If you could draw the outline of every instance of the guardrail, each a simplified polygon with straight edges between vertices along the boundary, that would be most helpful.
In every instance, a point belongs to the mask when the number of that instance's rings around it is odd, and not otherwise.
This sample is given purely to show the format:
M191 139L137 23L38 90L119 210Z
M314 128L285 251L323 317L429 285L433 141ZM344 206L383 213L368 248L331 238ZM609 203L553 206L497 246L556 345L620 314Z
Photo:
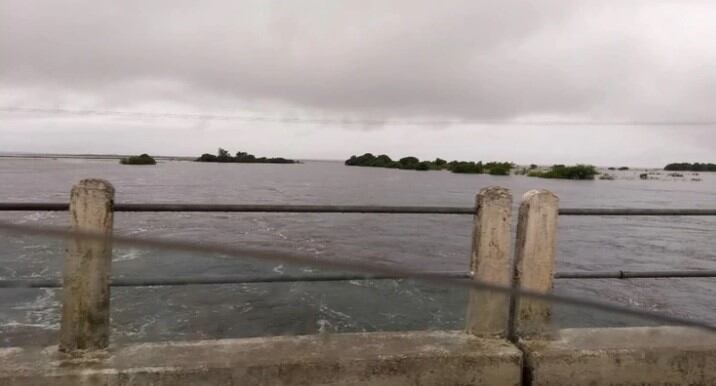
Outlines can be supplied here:
M114 203L113 212L210 212L263 213L332 213L395 214L433 214L456 215L475 215L475 207L419 206L372 206L350 205L245 205L223 204L141 203ZM716 209L663 209L641 208L562 208L557 211L560 216L716 216ZM70 203L44 202L0 203L0 211L69 211Z
M391 275L369 275L339 274L298 274L234 275L194 276L153 277L123 277L110 279L110 287L175 286L196 285L279 283L306 282L320 282L366 280L404 280L405 276ZM554 272L554 279L645 279L668 278L716 278L716 270L688 270L684 271L674 270L664 271L598 271L576 272ZM62 279L7 279L0 281L0 288L62 288ZM471 279L471 272L433 272L421 272L437 279Z
M557 216L716 216L716 209L610 209L558 208L558 197L548 191L530 191L523 198L519 211L514 258L511 253L512 194L506 189L492 186L478 193L475 207L366 206L322 205L215 205L193 204L114 204L114 190L111 184L102 180L84 180L72 188L70 203L0 203L0 211L69 211L73 231L99 233L107 236L105 240L70 239L66 255L63 279L32 279L0 280L0 288L64 288L64 293L60 340L60 350L67 351L103 349L109 343L109 287L297 282L302 281L389 280L406 278L399 275L375 275L340 273L302 275L256 275L111 278L111 238L114 212L154 212L345 213L474 215L470 272L425 272L435 277L458 280L472 280L549 294L554 279L694 278L716 277L716 271L658 271L554 272ZM541 300L513 298L507 295L483 290L471 290L467 309L466 330L473 335L485 337L539 337L550 323L550 305Z

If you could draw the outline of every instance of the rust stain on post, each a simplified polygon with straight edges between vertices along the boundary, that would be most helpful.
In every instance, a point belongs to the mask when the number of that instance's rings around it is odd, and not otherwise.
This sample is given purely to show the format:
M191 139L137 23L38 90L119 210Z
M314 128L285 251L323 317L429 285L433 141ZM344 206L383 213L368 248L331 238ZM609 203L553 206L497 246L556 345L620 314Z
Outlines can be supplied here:
M476 198L476 212L474 224L472 252L471 259L471 271L474 280L494 284L509 286L512 278L512 265L510 253L510 240L512 208L512 196L509 190L501 187L488 187L480 191ZM505 337L507 332L510 301L509 295L486 290L470 290L466 321L466 329L468 333L483 337L492 336Z
M559 204L558 196L547 190L533 190L525 193L519 210L515 251L515 261L514 284L517 288L545 293L550 293L553 286L553 278L556 248L556 233ZM551 304L540 300L516 297L514 301L512 322L514 323L512 335L522 337L533 337L548 334L551 316Z
M71 226L72 230L98 234L108 237L103 240L91 240L76 238L68 240L64 266L63 289L63 304L59 347L61 351L92 350L107 348L109 342L110 292L109 282L112 248L110 236L113 228L113 210L114 188L109 182L98 179L84 179L72 188L70 206Z

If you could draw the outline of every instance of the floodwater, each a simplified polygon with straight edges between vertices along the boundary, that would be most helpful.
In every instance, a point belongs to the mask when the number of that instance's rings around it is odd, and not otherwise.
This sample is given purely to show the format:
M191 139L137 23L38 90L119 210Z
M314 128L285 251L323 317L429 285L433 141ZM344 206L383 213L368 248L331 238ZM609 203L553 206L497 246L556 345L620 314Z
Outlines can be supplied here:
M67 202L72 184L83 178L105 178L115 185L117 203L303 204L472 206L476 191L497 184L511 189L517 201L528 189L548 188L559 195L562 207L612 208L716 208L716 174L702 173L695 182L689 173L682 179L639 180L639 171L619 172L616 181L562 181L515 176L505 177L347 167L338 162L308 162L296 165L211 164L178 161L161 162L155 166L123 166L112 160L42 159L0 159L0 202ZM352 331L462 329L467 296L464 290L439 287L408 281L371 281L120 288L112 288L113 342L203 339ZM467 271L472 216L441 215L202 213L117 213L114 220L117 234L298 252L321 259L368 262L429 271ZM716 217L566 217L559 218L557 271L651 270L716 269ZM644 279L636 280L556 280L554 292L634 307L716 324L716 279ZM125 277L316 272L315 268L270 264L239 257L117 247L113 256L113 275ZM62 290L48 289L0 289L0 346L56 344ZM0 279L60 277L64 245L60 240L0 234ZM650 321L559 305L554 312L556 324L563 327L640 325ZM68 224L67 212L0 212L0 220L26 224Z

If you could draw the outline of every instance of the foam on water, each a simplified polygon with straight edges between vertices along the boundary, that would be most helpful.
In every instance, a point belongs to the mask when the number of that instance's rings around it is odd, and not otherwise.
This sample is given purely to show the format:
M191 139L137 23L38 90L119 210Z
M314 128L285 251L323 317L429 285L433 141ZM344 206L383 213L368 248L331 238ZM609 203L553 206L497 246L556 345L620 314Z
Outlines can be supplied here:
M26 327L32 327L50 330L59 329L61 303L57 298L57 290L53 289L41 289L40 292L34 300L30 302L17 305L11 308L13 311L21 311L24 317L20 320L12 320L2 323L2 327L15 327L19 326Z
M115 250L112 261L114 262L118 262L131 261L145 256L149 253L144 250L136 249L132 248L127 250Z

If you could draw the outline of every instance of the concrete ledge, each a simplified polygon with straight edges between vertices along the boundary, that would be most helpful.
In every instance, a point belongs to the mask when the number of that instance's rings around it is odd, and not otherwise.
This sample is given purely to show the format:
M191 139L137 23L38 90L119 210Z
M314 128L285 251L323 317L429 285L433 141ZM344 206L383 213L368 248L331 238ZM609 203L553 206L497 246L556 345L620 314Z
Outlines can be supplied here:
M373 333L291 337L278 337L186 342L149 343L112 347L105 352L79 358L73 358L58 352L57 347L0 349L0 385L197 385L520 385L522 370L522 354L518 349L504 340L482 339L458 332L411 332L407 333Z
M637 327L631 328L569 329L561 330L553 341L521 341L520 345L525 353L526 375L536 385L716 385L716 335L701 330L678 327Z

